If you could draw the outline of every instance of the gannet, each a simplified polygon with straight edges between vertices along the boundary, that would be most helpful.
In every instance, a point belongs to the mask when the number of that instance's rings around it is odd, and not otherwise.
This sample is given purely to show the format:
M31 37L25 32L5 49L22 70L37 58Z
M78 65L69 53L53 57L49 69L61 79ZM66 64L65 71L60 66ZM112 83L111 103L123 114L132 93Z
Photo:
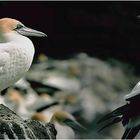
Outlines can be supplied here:
M125 131L122 137L122 139L131 139L135 138L138 133L139 133L140 129L140 82L138 82L131 92L124 97L124 98L127 103L124 105L116 109L110 113L106 115L97 122L100 123L101 123L105 121L109 121L98 131L100 131L109 126L116 123L121 122L122 122L123 126L125 127Z
M57 133L56 138L59 139L74 139L75 137L75 132L81 131L81 130L83 131L84 130L85 132L86 128L84 127L78 122L77 121L71 114L65 111L56 111L53 115L50 121L53 125L54 123L55 128L57 131Z
M27 37L25 36L32 36L43 37L48 36L42 32L35 30L31 29L27 27L19 21L11 18L4 18L0 19L0 91L1 91L6 88L13 84L26 74L25 73L29 70L33 59L34 53L34 46L31 40Z

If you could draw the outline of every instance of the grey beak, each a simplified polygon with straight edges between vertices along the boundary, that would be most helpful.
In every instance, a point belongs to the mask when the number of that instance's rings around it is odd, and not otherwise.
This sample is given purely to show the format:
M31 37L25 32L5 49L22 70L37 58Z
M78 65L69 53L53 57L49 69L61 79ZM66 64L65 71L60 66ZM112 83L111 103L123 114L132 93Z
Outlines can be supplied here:
M19 34L26 36L31 36L42 37L46 37L48 36L44 33L30 28L24 26L24 27L21 28L16 30Z

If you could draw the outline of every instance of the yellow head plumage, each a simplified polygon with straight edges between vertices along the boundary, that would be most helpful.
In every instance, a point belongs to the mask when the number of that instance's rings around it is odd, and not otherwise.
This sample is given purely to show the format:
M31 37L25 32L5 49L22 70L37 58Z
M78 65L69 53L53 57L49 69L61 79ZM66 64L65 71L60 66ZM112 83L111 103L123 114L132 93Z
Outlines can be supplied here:
M17 25L21 25L24 26L21 22L15 19L9 18L3 18L1 19L0 20L0 31L2 32L6 32L15 31L13 30L17 28Z

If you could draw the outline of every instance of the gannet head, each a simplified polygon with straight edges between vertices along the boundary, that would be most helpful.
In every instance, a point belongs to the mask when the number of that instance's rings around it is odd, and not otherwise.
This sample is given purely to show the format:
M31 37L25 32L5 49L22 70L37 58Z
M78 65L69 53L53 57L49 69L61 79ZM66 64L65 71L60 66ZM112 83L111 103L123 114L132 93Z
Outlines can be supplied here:
M27 27L19 21L15 19L9 18L4 18L0 19L0 35L7 33L12 33L19 34L25 36L33 36L42 37L46 37L47 35L45 33L35 30L32 29Z
M59 123L61 125L65 125L71 127L74 131L85 130L87 129L84 127L78 122L76 120L74 117L75 116L73 116L69 113L65 111L58 111L54 113L52 117L50 122L54 124L55 126L55 123Z

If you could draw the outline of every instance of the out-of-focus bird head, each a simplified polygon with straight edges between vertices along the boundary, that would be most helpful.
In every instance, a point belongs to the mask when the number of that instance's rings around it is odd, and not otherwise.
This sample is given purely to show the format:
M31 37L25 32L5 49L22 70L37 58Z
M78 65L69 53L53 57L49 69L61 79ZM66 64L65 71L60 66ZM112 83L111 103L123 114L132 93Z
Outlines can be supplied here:
M45 123L48 122L48 118L46 118L46 116L42 113L44 112L39 112L35 113L32 117L33 121L34 120L40 121Z
M0 20L0 36L4 35L5 34L10 33L17 34L25 36L32 36L43 37L48 36L44 33L33 29L27 27L19 21L15 19L9 18L3 18L1 19Z
M24 98L25 98L23 94L23 93L20 92L20 91L13 89L9 89L5 97L6 102L12 102L18 104L19 104L25 100Z
M63 111L58 111L54 113L52 118L51 121L52 122L59 122L60 124L64 124L67 119L69 119L73 121L75 121L75 119L72 115L67 112Z
M57 123L59 123L61 125L65 125L71 127L74 131L85 130L87 129L85 128L81 125L81 124L77 122L75 118L69 113L64 111L58 111L54 113L52 117L50 122L54 124Z

